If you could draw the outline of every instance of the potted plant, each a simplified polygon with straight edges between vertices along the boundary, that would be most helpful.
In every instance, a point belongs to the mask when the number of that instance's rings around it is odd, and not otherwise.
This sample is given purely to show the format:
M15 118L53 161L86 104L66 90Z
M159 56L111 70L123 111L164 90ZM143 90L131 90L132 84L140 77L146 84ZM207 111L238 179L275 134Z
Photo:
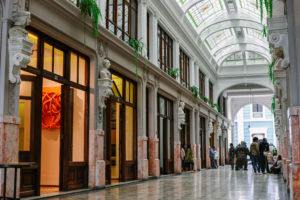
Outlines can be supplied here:
M179 69L178 68L174 69L172 68L168 70L168 76L169 74L172 78L176 79L178 75Z
M204 96L202 98L206 104L207 103L208 103L209 100L210 99Z
M194 99L195 101L198 97L199 91L197 87L195 86L189 86L189 90L193 93L194 97Z
M220 108L218 104L215 104L213 105L215 109L219 112L220 112Z

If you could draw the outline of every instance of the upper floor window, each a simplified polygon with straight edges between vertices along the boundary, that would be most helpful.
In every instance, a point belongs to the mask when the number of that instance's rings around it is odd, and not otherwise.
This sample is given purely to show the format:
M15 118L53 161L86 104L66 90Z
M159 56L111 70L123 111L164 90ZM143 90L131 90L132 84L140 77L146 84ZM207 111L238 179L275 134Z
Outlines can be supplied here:
M158 27L158 50L158 64L163 71L168 72L169 70L169 69L173 68L173 41L169 35L159 26Z
M150 14L151 13L147 12L147 40L146 42L147 54L148 60L150 57Z
M210 81L209 84L209 98L213 103L213 85Z
M121 39L125 41L129 41L131 37L132 38L137 38L137 7L138 5L136 0L107 0L106 22L106 26L108 30L109 30L116 35Z
M263 109L262 105L258 104L253 104L252 107L253 118L263 118Z
M206 96L205 95L205 77L204 72L203 74L201 70L199 70L199 93L200 97Z
M190 85L190 79L189 68L190 70L189 62L189 58L180 48L180 81L185 87L189 87Z

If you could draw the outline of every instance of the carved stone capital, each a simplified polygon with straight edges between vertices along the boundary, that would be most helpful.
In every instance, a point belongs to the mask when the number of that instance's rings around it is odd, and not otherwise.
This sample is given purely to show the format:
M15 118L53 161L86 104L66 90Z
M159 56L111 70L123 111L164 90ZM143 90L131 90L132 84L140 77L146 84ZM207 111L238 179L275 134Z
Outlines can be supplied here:
M25 26L29 25L30 21L30 13L25 11L21 12L19 12L15 22L15 26L12 27L9 31L8 47L9 55L9 79L10 83L15 84L19 84L21 83L20 74L20 70L21 68L25 68L28 66L26 65L30 63L30 56L32 52L32 47L33 43L29 41L28 33L25 28Z
M100 39L98 39L97 42L97 53L100 58L104 57L108 57L107 43Z
M100 78L98 79L99 97L99 101L98 105L100 109L102 109L106 107L105 102L106 98L108 98L112 93L112 84L111 75L109 71L110 65L110 61L106 59L103 62L103 66L100 72Z
M178 114L178 129L180 130L182 129L181 125L185 123L185 115L184 110L185 104L184 102L180 102L179 104L178 111L177 116Z

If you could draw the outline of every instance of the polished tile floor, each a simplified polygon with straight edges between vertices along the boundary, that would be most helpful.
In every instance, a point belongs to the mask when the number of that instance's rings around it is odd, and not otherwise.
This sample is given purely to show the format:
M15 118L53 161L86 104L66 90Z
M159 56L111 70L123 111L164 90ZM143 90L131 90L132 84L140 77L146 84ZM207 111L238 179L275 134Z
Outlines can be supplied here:
M86 200L84 199L93 200L107 199L112 200L133 200L137 199L146 200L179 200L192 199L215 200L288 200L284 183L282 177L277 175L253 175L251 168L247 171L232 171L228 166L217 169L207 170L194 173L168 177L124 186L120 187L91 192L62 198L54 198L51 200Z

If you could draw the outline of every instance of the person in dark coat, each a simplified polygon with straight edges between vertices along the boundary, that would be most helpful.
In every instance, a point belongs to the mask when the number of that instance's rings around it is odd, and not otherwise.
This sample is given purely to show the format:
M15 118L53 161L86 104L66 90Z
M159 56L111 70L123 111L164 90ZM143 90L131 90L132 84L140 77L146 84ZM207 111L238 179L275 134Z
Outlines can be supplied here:
M211 146L209 150L210 154L211 168L215 169L216 168L214 160L215 160L215 155L214 148L216 147L213 146L212 148Z
M244 168L244 170L247 170L248 163L247 162L247 155L250 155L249 149L247 147L245 142L244 141L240 141L242 142L237 146L235 151L237 159L236 164L236 170L238 170L242 168Z
M266 169L269 174L270 172L268 165L268 160L267 158L269 150L269 143L268 143L266 138L263 138L263 140L260 144L259 146L260 156L261 170L264 175Z
M232 143L231 142L229 150L229 154L230 162L232 170L234 170L234 161L235 153L235 149Z

